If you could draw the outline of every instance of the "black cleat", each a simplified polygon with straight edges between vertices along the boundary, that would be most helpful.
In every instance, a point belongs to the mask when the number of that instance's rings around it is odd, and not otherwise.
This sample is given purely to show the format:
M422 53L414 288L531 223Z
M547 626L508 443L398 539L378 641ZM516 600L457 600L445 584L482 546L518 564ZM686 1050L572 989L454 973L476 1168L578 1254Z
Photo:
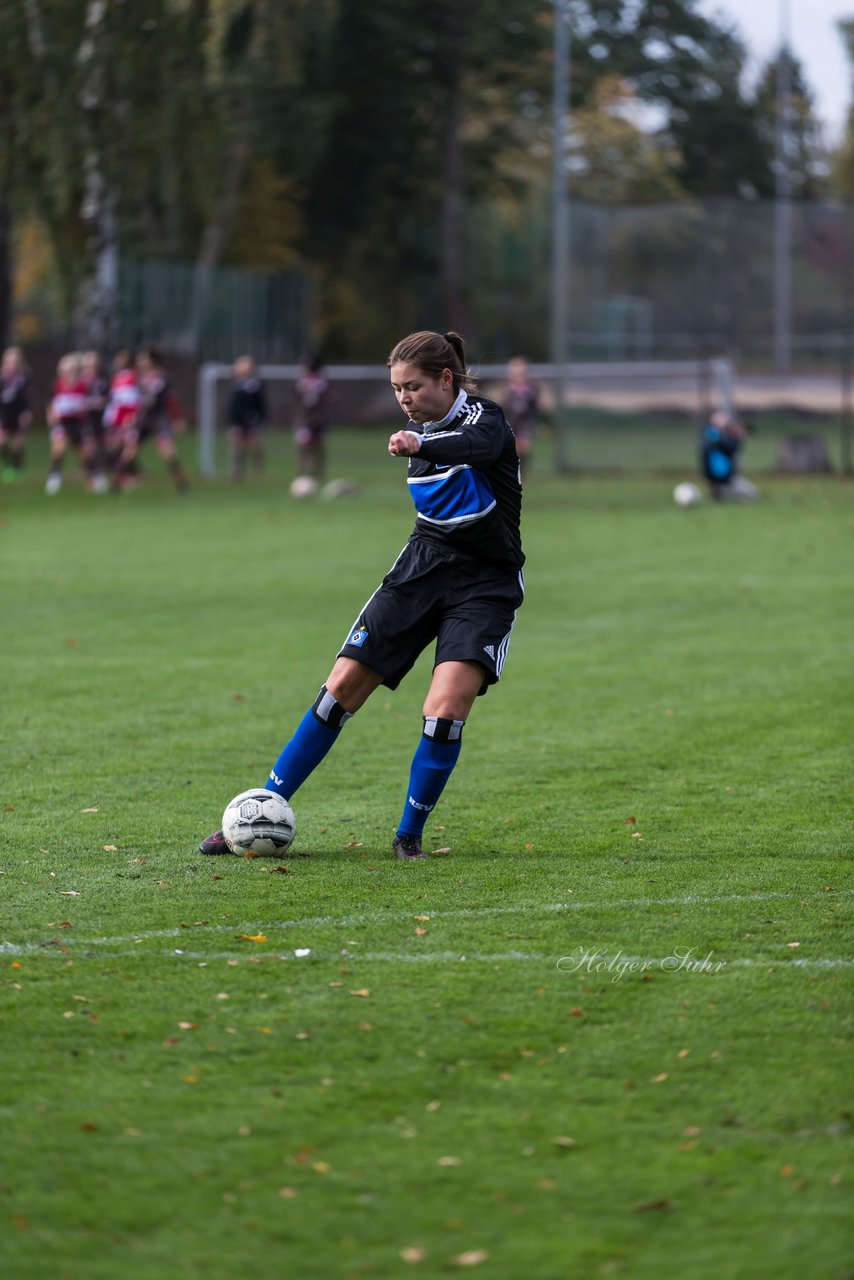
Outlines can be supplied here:
M392 849L398 859L403 860L413 860L426 859L429 855L422 849L420 837L413 835L398 835L393 839Z
M232 850L229 847L226 841L222 830L217 830L201 842L199 846L200 853L207 855L213 855L232 854Z

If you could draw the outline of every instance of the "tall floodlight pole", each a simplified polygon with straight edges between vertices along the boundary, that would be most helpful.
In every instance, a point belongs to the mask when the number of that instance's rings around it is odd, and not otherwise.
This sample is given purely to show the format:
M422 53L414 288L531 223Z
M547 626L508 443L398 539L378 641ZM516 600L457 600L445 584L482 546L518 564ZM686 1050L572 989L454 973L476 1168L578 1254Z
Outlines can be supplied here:
M791 59L789 37L789 0L780 0L780 42L777 63L776 90L774 258L775 297L774 310L774 360L776 372L789 372L791 358L791 328L792 322L791 289L792 189L789 148L789 120L791 89Z
M552 209L550 341L555 407L555 469L562 472L568 470L566 389L568 376L569 202L566 152L569 124L570 78L570 33L568 0L553 0L554 14L553 127L552 152Z

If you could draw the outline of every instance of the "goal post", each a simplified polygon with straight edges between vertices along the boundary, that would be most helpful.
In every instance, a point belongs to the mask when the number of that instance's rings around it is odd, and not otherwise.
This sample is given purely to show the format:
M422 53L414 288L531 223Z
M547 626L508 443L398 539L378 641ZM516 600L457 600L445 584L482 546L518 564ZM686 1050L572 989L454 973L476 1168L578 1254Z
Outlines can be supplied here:
M627 410L677 400L690 411L702 414L713 408L734 409L734 371L732 361L726 357L686 360L570 363L561 372L553 363L531 363L528 372L543 389L544 408L555 407L554 388L562 385L567 404L598 403ZM197 378L198 470L205 479L217 475L217 424L220 414L219 385L232 377L233 370L230 364L212 362L201 365ZM330 383L343 382L389 383L386 365L334 365L324 366L323 373ZM262 380L295 383L305 370L298 364L260 364L257 371ZM488 383L506 379L506 364L483 363L472 367L478 378Z

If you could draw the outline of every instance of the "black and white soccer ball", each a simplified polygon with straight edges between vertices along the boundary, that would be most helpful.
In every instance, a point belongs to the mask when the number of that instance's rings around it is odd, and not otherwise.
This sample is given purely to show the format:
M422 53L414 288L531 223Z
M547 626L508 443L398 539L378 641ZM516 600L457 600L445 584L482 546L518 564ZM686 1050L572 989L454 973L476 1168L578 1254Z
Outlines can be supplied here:
M240 794L230 801L223 814L222 827L224 837L232 853L244 856L284 856L293 842L296 828L296 819L290 804L279 793L255 787Z

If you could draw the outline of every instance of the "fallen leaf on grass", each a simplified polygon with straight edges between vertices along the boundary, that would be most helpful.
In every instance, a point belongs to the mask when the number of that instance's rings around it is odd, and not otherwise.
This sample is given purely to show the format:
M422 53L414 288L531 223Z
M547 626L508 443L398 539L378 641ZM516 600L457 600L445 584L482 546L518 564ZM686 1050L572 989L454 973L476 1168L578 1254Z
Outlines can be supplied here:
M796 1170L796 1166L792 1164L786 1164L780 1169L780 1177L792 1177Z
M328 1163L321 1161L317 1161L312 1164L312 1169L319 1174L326 1174L331 1171L331 1167Z
M418 936L422 936L426 935L427 931L423 928L417 926L414 932Z
M184 1030L194 1030L198 1028L198 1024L188 1021L181 1021L178 1025L179 1029Z
M99 812L98 807L91 807L85 808L80 810L81 813L95 813Z
M399 1251L399 1255L403 1261L412 1264L418 1263L422 1261L426 1258L426 1251L422 1248L412 1246L403 1248Z
M425 914L415 915L414 919L421 922L429 921L431 917Z
M298 1194L298 1189L291 1187L282 1187L279 1191L279 1196L284 1199L290 1199L295 1198Z
M484 1250L469 1250L457 1256L451 1260L458 1266L470 1266L477 1265L486 1261L489 1257L488 1251Z
M239 940L244 940L259 943L263 943L267 941L266 935L260 933L255 935L241 934L237 936Z
M448 847L441 847L430 851L430 856L441 856L450 854L452 848Z
M118 851L118 847L112 844L107 844L103 846L104 851L113 852Z
M80 896L80 891L71 890L69 891L59 891L61 896Z
M674 1207L672 1203L669 1199L664 1198L660 1199L641 1203L633 1207L633 1212L637 1213L660 1210L668 1210Z
M664 1082L668 1077L668 1073L664 1072L651 1078L651 1082L656 1083Z
M370 994L370 990L366 987L361 989L350 989L349 994L354 997L367 998Z
M558 1136L551 1139L552 1145L556 1146L563 1149L573 1149L576 1145L576 1140L568 1136Z
M437 1165L441 1167L458 1167L462 1162L460 1157L448 1155L437 1158Z

